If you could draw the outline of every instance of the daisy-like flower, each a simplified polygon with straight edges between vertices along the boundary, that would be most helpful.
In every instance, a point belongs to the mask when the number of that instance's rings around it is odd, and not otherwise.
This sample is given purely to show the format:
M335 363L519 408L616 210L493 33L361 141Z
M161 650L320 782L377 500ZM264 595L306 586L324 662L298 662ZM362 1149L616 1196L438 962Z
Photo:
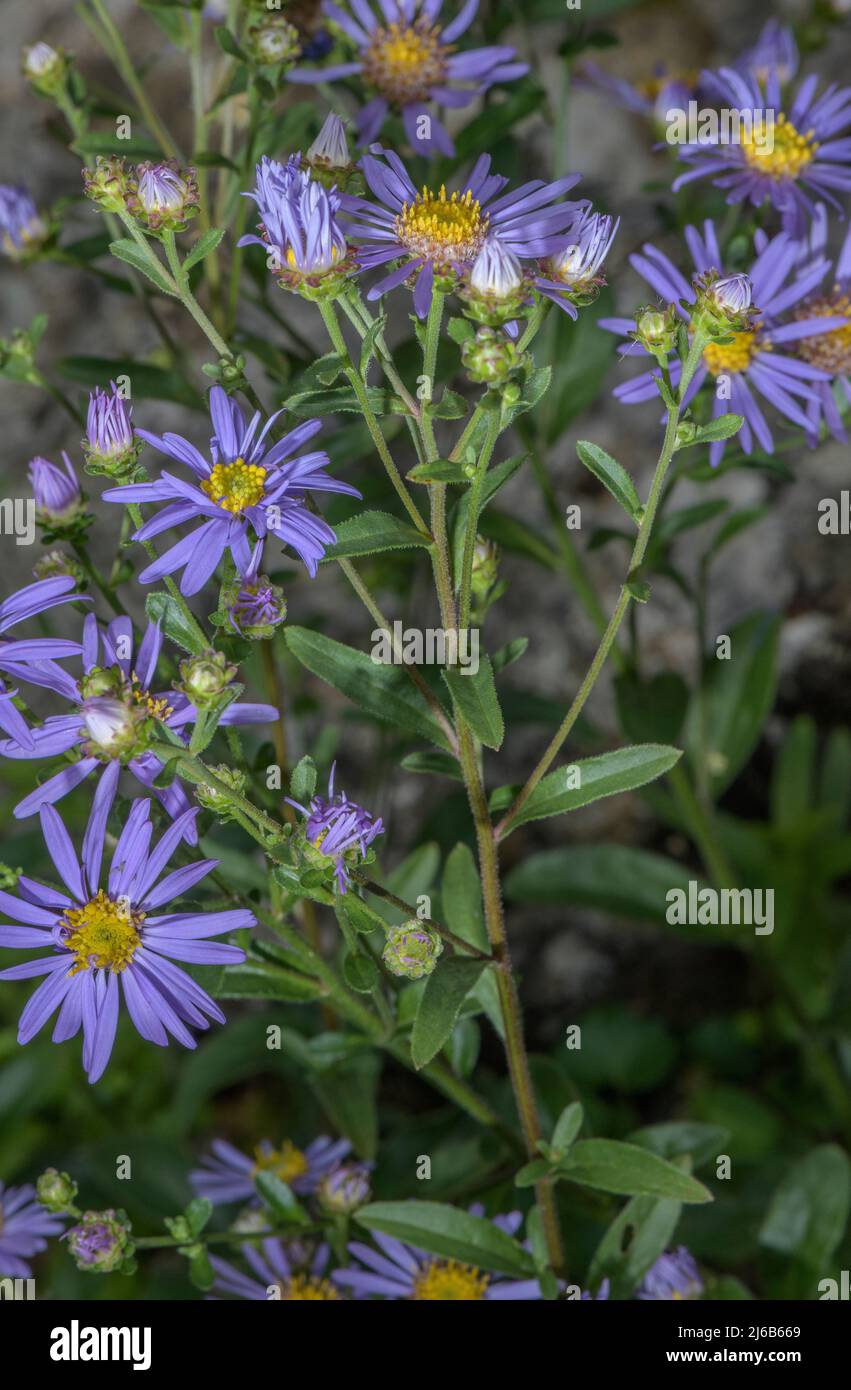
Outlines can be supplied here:
M140 429L137 434L163 454L190 468L191 483L164 471L157 481L109 489L102 496L107 502L165 502L169 504L135 533L134 539L144 541L186 521L202 520L202 524L139 574L138 579L146 585L182 569L180 591L187 596L198 592L209 580L226 551L230 551L239 574L246 574L251 561L251 536L264 540L269 534L296 550L312 577L327 547L337 539L332 529L305 506L305 491L335 492L361 498L358 490L329 476L325 470L329 462L326 452L295 453L321 429L320 419L306 420L275 443L266 442L270 430L283 411L275 412L258 433L259 411L246 423L238 405L217 385L210 391L210 409L214 434L211 444L212 463L189 441L171 432L160 437Z
M354 255L349 251L337 218L340 207L340 195L333 189L327 189L306 169L302 168L298 154L284 164L264 156L256 170L255 191L242 195L254 199L259 212L261 235L248 234L240 239L238 245L259 244L269 253L274 272L282 288L301 293L309 298L322 298L338 293L345 279L354 270Z
M593 88L612 100L617 105L649 121L661 133L666 129L668 110L687 110L689 101L698 96L698 72L675 73L660 65L652 78L642 82L633 83L606 72L593 62L585 61L577 73L577 81L580 86Z
M389 1299L423 1301L540 1300L541 1294L537 1279L517 1281L455 1260L432 1255L379 1232L374 1232L378 1251L361 1242L351 1242L347 1249L358 1263L348 1268L335 1270L332 1276L334 1283L352 1290L356 1297L378 1296ZM522 1214L517 1211L493 1219L493 1224L512 1237L522 1224ZM473 1215L483 1215L483 1209L477 1204L469 1209Z
M673 190L708 176L718 187L727 190L727 203L747 201L758 207L769 201L782 216L783 230L800 240L814 209L814 195L842 211L833 191L846 194L851 188L851 138L838 138L851 122L851 87L828 86L821 96L815 96L819 80L814 75L805 80L788 102L784 102L777 69L770 70L763 90L758 79L726 67L710 77L716 102L741 114L743 131L748 136L737 142L710 140L681 147L680 159L694 166L675 180Z
M245 1243L240 1249L254 1276L245 1273L229 1262L215 1256L209 1257L217 1277L212 1289L238 1298L253 1301L340 1301L341 1295L325 1276L329 1257L329 1245L321 1242L312 1254L301 1245L291 1242L286 1245L277 1236L263 1240L259 1250L254 1243Z
M91 613L84 622L82 647L83 675L77 680L52 660L41 660L37 671L38 683L55 691L74 707L71 713L48 717L41 726L27 731L28 741L16 736L0 742L0 754L16 760L52 757L77 749L81 756L41 784L14 808L16 818L28 818L46 805L56 803L93 773L102 773L97 795L104 796L109 811L115 796L122 766L126 767L145 788L151 790L172 818L183 815L190 804L177 778L164 790L152 786L163 765L149 749L164 727L181 734L198 719L198 709L185 694L175 691L152 691L163 640L159 624L149 624L135 657L132 624L127 616L116 617L103 631ZM278 716L273 706L235 700L223 713L220 723L230 725L271 722ZM183 820L189 839L194 843L194 824ZM67 584L73 581L44 581Z
M39 685L50 684L53 678L54 663L60 659L79 655L82 651L81 643L64 639L43 638L6 640L4 634L19 623L64 603L75 601L90 602L76 591L76 579L69 575L46 578L24 587L0 603L0 671L18 680L25 680ZM0 679L0 727L25 748L34 748L34 740L26 720L12 702L17 690L7 690Z
M421 319L428 315L435 278L458 277L473 266L489 238L520 259L549 256L564 243L565 235L586 203L554 201L576 184L580 175L570 175L548 184L537 178L499 197L509 180L490 173L491 157L482 155L459 190L449 193L442 184L437 192L425 186L418 193L398 155L385 149L380 159L370 153L361 159L361 169L377 202L344 193L341 204L353 234L368 244L359 252L359 264L368 270L394 260L402 263L368 291L368 299L377 299L412 276L416 276L413 299L415 311Z
M63 1221L49 1212L36 1198L35 1188L31 1185L4 1188L4 1184L0 1181L0 1277L31 1278L32 1270L27 1260L47 1248L47 1237L60 1235L64 1227Z
M145 1040L166 1047L169 1033L189 1049L197 1045L187 1025L206 1030L210 1020L225 1022L219 1006L173 961L220 965L241 963L246 955L240 948L208 939L256 924L252 913L243 911L156 913L199 883L220 861L202 860L161 876L199 808L188 810L151 846L150 799L134 800L113 854L105 889L100 887L110 800L105 778L95 792L80 859L63 822L53 806L42 806L41 821L45 844L65 889L50 888L22 875L18 882L20 897L0 892L0 912L13 924L0 926L0 945L18 950L43 949L50 953L0 971L0 980L18 980L45 976L23 1009L17 1040L26 1045L59 1009L52 1041L64 1042L83 1030L83 1065L92 1084L107 1067L116 1034L121 992L133 1025Z
M15 261L24 259L42 245L47 236L47 227L42 219L32 198L25 188L12 185L0 185L0 246L7 257Z
M796 75L799 65L799 53L793 32L775 16L767 21L754 44L742 52L734 62L733 67L738 71L752 76L762 83L766 83L773 72L781 83L786 83Z
M687 1300L699 1298L704 1288L696 1262L686 1247L680 1246L675 1251L663 1253L650 1268L636 1292L635 1297L640 1300Z
M830 288L818 290L806 298L796 309L795 317L806 320L845 318L846 325L800 340L797 351L802 360L828 373L833 380L814 383L813 389L817 398L807 404L807 414L810 421L809 439L813 445L817 444L822 420L834 438L846 444L848 440L848 433L834 393L838 391L843 395L847 404L851 406L851 231L848 231L834 267ZM804 266L813 257L822 258L827 250L828 230L826 208L819 203L802 253Z
M533 282L536 289L575 319L577 315L576 306L591 303L606 282L602 268L619 227L620 219L598 213L589 208L581 213L569 234L569 240L552 255L542 261Z
M371 844L385 830L381 818L376 818L356 803L349 801L345 792L334 793L335 763L330 772L327 797L314 796L307 807L289 797L285 800L307 818L303 828L304 848L308 861L315 867L326 867L332 865L339 893L345 894L351 882L347 868L365 861Z
M329 82L359 74L367 88L375 94L360 111L357 118L359 142L368 145L377 138L391 109L400 112L410 145L416 153L454 155L454 145L446 129L431 109L434 105L454 108L467 106L495 83L514 80L528 72L528 65L518 61L515 49L501 45L457 52L455 42L471 26L478 9L478 0L466 0L457 14L445 27L438 22L444 0L379 0L380 15L367 0L350 0L350 12L329 0L324 0L323 11L360 50L358 60L321 69L296 68L287 75L290 82L303 83Z
M40 519L53 526L65 524L77 517L83 509L81 490L72 464L67 453L62 451L63 468L39 456L30 461L28 475Z
M351 1146L347 1140L334 1140L326 1136L319 1136L302 1150L286 1138L277 1148L266 1139L256 1146L253 1157L249 1157L224 1140L213 1140L210 1154L201 1159L202 1166L189 1174L190 1184L198 1196L205 1197L215 1204L258 1200L254 1180L260 1172L270 1172L287 1184L296 1194L305 1195L315 1192L324 1178L349 1154Z
M751 300L761 316L755 326L730 333L730 342L709 342L686 394L687 405L707 382L725 386L713 394L712 418L734 411L745 418L735 442L749 455L756 446L773 453L773 435L756 395L767 401L789 421L807 430L806 404L817 399L816 383L827 380L829 374L783 351L788 344L798 351L803 340L844 324L845 320L814 317L782 323L782 316L803 302L824 277L830 263L823 257L789 283L797 246L782 232L769 241L761 233L754 239L758 254L746 276L717 276L723 269L713 221L705 221L702 234L691 226L684 233L698 276L730 301L726 307L732 311L747 310ZM666 302L694 304L700 291L687 281L666 255L649 244L629 259L636 270ZM658 369L653 369L616 388L615 397L630 404L657 398ZM600 326L618 333L635 333L635 323L627 318L600 319ZM727 440L709 444L711 466L719 465ZM678 384L681 364L675 357L670 364L671 380ZM642 350L633 342L625 347L626 352Z

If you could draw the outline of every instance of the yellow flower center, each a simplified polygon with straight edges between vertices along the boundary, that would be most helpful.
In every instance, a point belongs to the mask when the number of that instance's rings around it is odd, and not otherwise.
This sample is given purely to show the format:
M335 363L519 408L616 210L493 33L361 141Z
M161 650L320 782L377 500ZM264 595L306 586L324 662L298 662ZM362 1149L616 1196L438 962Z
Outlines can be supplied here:
M773 140L770 125L763 116L754 123L751 138L742 140L742 148L745 161L751 168L775 180L794 179L811 163L819 147L811 132L800 134L784 114L780 113L773 122Z
M446 80L446 58L453 50L451 45L440 44L440 28L422 17L412 25L393 24L375 29L362 59L364 81L392 104L401 106L426 98L431 88Z
M400 241L415 255L445 263L473 260L487 237L489 218L469 189L463 194L453 193L447 197L445 186L441 185L437 195L426 187L409 206L406 202L396 220L396 231Z
M279 1149L269 1149L255 1148L255 1162L253 1174L266 1171L270 1171L283 1181L289 1184L306 1173L308 1169L308 1161L304 1154L293 1145L289 1140L285 1140Z
M483 1301L491 1277L475 1267L463 1264L455 1260L437 1260L429 1263L415 1280L412 1298L418 1301Z
M279 1285L281 1301L340 1301L340 1295L331 1283L327 1280L306 1275L298 1274L292 1276L289 1280Z
M227 512L238 513L259 503L263 498L266 470L258 465L248 464L241 457L230 463L217 463L213 468L209 478L200 483L201 490L214 502Z
M140 705L144 707L149 715L159 721L166 721L173 712L173 708L165 697L156 697L151 695L149 691L142 688L138 677L134 672L131 677L131 690L132 698Z
M797 343L798 356L813 366L834 375L842 375L851 371L851 322L845 326L801 340ZM795 317L799 320L821 317L846 316L851 320L851 295L844 293L836 286L832 295L820 296L806 301L798 310Z
M76 957L76 963L70 971L72 975L91 968L107 969L119 974L130 964L141 940L138 928L145 917L145 913L133 912L127 903L114 900L101 890L83 908L66 910L61 925L68 931L63 943Z
M756 332L743 331L732 333L730 341L722 343L710 343L704 350L703 356L705 365L711 374L716 377L722 374L733 374L744 372L750 364L756 352ZM760 344L764 349L767 344Z

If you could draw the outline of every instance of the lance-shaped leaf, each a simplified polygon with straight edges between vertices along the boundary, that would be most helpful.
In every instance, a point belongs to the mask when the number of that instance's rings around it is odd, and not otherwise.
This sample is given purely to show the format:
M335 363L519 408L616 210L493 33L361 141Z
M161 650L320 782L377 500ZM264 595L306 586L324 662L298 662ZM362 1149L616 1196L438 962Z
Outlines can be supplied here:
M695 1178L652 1152L634 1145L605 1139L578 1140L556 1167L556 1175L584 1186L620 1195L664 1197L688 1203L700 1204L713 1200L710 1191Z
M146 595L145 606L146 615L153 623L160 622L163 633L171 640L193 656L203 652L207 644L203 632L189 621L181 605L169 594L159 591Z
M641 503L631 478L623 466L597 445L589 441L579 441L576 446L579 459L609 491L637 524L640 520L642 510Z
M519 1243L488 1220L446 1204L409 1200L405 1201L373 1203L361 1208L355 1215L356 1222L367 1229L389 1235L431 1253L489 1270L519 1278L534 1277L535 1270L533 1258Z
M113 256L130 265L152 282L164 294L174 297L176 290L168 278L165 268L158 269L155 263L155 255L150 259L145 255L135 241L128 238L122 238L110 243L109 248Z
M416 1069L422 1068L439 1052L451 1034L464 1000L471 989L476 985L483 968L483 961L458 956L442 959L428 979L420 1001L411 1036L411 1055Z
M398 519L390 514L378 511L363 512L336 526L336 543L327 549L323 562L378 553L390 550L419 547L429 548L430 538L409 524Z
M511 823L512 828L527 822L568 812L607 796L637 788L663 775L673 767L682 755L680 750L667 745L645 744L626 747L560 767L543 777ZM491 810L498 813L510 806L517 789L512 787L503 787L495 790L491 798Z
M504 722L496 691L492 667L486 654L480 658L478 671L472 674L472 667L453 667L442 672L443 678L453 696L456 705L477 739L488 747L498 750L504 738Z

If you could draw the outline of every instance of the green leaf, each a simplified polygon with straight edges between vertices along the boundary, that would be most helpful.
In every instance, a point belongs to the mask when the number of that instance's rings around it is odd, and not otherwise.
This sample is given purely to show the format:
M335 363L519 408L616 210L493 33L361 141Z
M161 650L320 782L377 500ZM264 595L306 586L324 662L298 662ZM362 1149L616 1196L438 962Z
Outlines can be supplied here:
M461 418L467 414L469 407L467 401L457 393L445 388L439 401L432 403L428 405L428 413L432 418L443 419L456 419Z
M382 1062L380 1056L370 1048L323 1069L314 1079L313 1083L320 1100L333 1124L350 1140L358 1154L365 1159L373 1159L377 1150L378 1128L376 1097Z
M471 675L472 667L454 667L441 671L442 676L452 695L457 708L465 719L476 738L488 747L498 750L504 738L504 724L496 691L492 668L487 654L480 656L478 671Z
M650 1268L669 1245L678 1224L681 1212L681 1202L642 1196L629 1201L606 1231L592 1259L586 1278L587 1286L596 1293L603 1278L611 1281L611 1296L618 1299L628 1298Z
M375 718L427 739L448 751L447 737L423 697L400 667L373 662L370 656L316 632L293 625L286 628L285 637L290 651L309 671L344 694L357 705Z
M738 433L744 422L744 417L733 413L729 413L718 417L704 425L700 426L694 439L691 443L700 444L728 439Z
M308 755L303 755L291 773L289 791L292 798L304 804L308 804L314 795L317 781L317 771L313 759Z
M620 1195L664 1197L689 1203L704 1203L712 1200L712 1195L704 1185L671 1163L638 1146L605 1139L578 1140L557 1166L556 1175L583 1186Z
M821 1274L827 1273L830 1260L842 1240L851 1207L851 1163L843 1150L834 1144L825 1144L812 1149L787 1172L774 1193L759 1234L761 1244L786 1256L793 1256Z
M163 632L167 637L189 653L195 655L206 649L202 633L189 623L180 604L169 594L158 591L147 595L145 602L145 612L149 620L154 623L159 622Z
M216 1275L211 1263L206 1246L202 1246L191 1257L189 1267L190 1280L193 1286L204 1292L208 1291L215 1282Z
M369 1204L356 1212L354 1220L368 1230L381 1232L434 1254L518 1278L533 1277L535 1272L533 1257L519 1243L487 1219L445 1204L412 1200L392 1202L380 1202Z
M420 1069L433 1059L451 1035L463 1001L478 980L483 968L483 961L455 956L441 959L433 972L428 978L423 992L411 1035L411 1054L415 1068Z
M609 491L636 524L640 522L642 511L640 500L631 478L623 466L597 445L589 441L578 441L576 448L579 459Z
M522 1188L532 1187L541 1180L550 1176L552 1171L552 1165L548 1160L541 1158L532 1160L521 1168L515 1176L515 1186Z
M390 514L379 511L365 511L336 526L336 542L325 551L324 562L346 557L347 558L378 553L396 549L419 547L428 548L431 541L414 527Z
M510 824L515 827L530 821L565 813L607 796L635 789L663 775L673 767L682 755L680 750L665 745L643 744L618 749L599 756L580 760L545 775ZM495 789L491 799L491 811L498 812L508 809L517 791L511 786Z
M560 1152L566 1152L580 1133L584 1118L584 1112L581 1103L577 1101L568 1105L561 1113L552 1134L551 1144L553 1149Z
M164 268L159 272L155 267L153 259L148 259L136 242L128 238L123 238L109 243L109 249L114 257L130 265L149 280L163 293L171 297L175 297L175 290L166 277L167 273Z
M408 471L407 480L423 484L439 483L444 484L469 486L471 479L467 471L467 466L449 459L438 459L431 462L419 464Z
M225 234L225 228L209 228L192 247L183 263L182 270L187 273L193 266L201 261L213 251L218 246Z
M342 965L342 972L347 985L357 993L369 994L376 986L379 978L378 968L375 961L369 956L362 952L349 951L344 957ZM373 923L373 928L378 924Z
M380 314L371 324L363 338L359 362L359 371L364 380L372 357L376 355L376 340L383 331L387 321L387 314Z
M679 737L688 707L689 691L681 677L671 672L661 672L644 682L632 672L624 672L615 677L615 687L620 724L625 734L636 741L670 743Z
M362 406L353 388L348 386L330 390L321 387L298 392L286 398L286 408L297 417L306 418L320 414L324 416L337 413L349 413L362 414ZM390 390L368 386L366 393L371 410L378 416L408 413L405 403Z
M589 844L545 851L533 855L508 874L505 881L505 892L512 901L538 903L573 904L597 908L629 919L664 924L668 905L667 894L674 889L688 893L689 883L694 875L674 861L652 852L618 844ZM710 940L713 928L700 927L701 934ZM693 940L695 928L684 928Z
M71 356L60 360L58 368L64 376L89 388L94 388L124 376L131 378L134 398L173 401L199 411L206 410L204 399L178 371L126 360L91 356Z
M496 676L523 656L529 645L529 638L521 637L512 640L496 651L491 658L492 668Z
M256 1174L254 1181L258 1192L278 1220L289 1225L301 1225L308 1224L310 1219L290 1187L272 1171L261 1171Z
M686 726L686 739L691 758L699 766L705 748L708 774L713 792L719 795L728 787L752 754L773 706L778 676L777 661L780 627L780 617L758 612L730 629L730 659L717 660L713 655L707 662L707 676L702 702L695 696L690 708Z
M215 38L222 50L229 55L247 63L249 59L234 36L226 26L219 25L214 28Z
M484 918L480 880L473 853L467 844L458 842L447 857L441 884L441 905L446 924L455 935L484 951L488 949L488 941Z
M730 1137L729 1131L720 1126L694 1121L671 1121L645 1127L634 1132L628 1136L628 1141L653 1151L663 1158L672 1159L688 1155L695 1167L715 1160L724 1148Z
M401 761L400 766L406 770L414 773L439 775L449 777L455 780L463 781L460 765L454 755L428 750L424 750L407 754Z

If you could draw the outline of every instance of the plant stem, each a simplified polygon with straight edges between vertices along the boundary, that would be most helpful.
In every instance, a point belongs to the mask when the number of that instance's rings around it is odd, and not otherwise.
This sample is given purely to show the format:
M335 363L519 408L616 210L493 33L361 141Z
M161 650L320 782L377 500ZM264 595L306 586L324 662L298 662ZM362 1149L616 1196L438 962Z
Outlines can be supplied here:
M109 55L140 110L149 129L167 156L180 162L182 158L180 151L147 95L144 84L138 76L121 34L107 10L102 0L88 0L97 17L103 32L99 34L96 26L91 26Z
M469 626L471 602L472 576L479 514L481 506L481 498L486 474L500 430L501 412L497 409L490 412L486 437L480 453L475 474L469 493L468 509L463 551L459 598L459 625L462 632Z

